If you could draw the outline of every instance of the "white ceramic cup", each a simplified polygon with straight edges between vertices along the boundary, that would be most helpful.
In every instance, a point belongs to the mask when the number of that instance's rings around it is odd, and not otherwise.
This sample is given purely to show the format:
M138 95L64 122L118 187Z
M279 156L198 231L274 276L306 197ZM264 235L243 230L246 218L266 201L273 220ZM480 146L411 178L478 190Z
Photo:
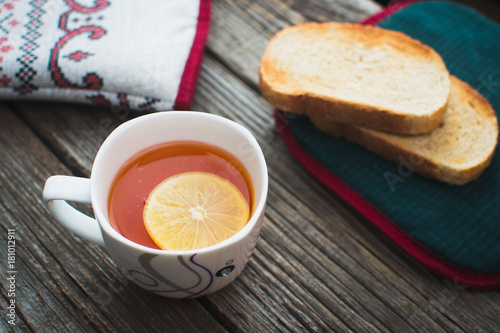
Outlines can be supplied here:
M268 186L268 176L266 163L261 149L254 137L246 128L225 118L207 113L188 111L164 111L150 114L133 119L121 125L112 132L100 147L93 164L90 179L68 176L53 176L47 179L43 193L43 200L49 211L58 222L81 237L105 247L115 263L130 280L147 290L166 297L179 298L197 297L211 293L228 285L240 274L250 257L258 239L264 215ZM250 220L244 228L231 238L209 247L187 251L165 251L142 246L124 237L111 226L109 219L108 200L113 180L121 166L136 153L154 145L177 140L187 140L205 142L222 148L238 158L247 169L254 189L253 208ZM91 204L95 215L94 219L73 208L67 201L81 202Z

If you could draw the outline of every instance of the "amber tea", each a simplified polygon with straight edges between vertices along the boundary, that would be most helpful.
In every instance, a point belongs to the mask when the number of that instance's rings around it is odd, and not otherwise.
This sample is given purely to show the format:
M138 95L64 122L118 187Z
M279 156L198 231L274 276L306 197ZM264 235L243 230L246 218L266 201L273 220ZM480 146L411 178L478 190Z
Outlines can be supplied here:
M175 175L193 172L202 172L214 174L227 180L239 190L248 204L251 213L252 210L252 188L248 172L240 161L230 153L218 147L201 142L189 141L177 141L160 144L149 148L138 153L132 157L121 167L114 180L109 198L109 216L111 224L119 233L136 243L149 247L159 249L158 245L152 240L145 226L143 219L144 208L149 195L156 187L166 179Z

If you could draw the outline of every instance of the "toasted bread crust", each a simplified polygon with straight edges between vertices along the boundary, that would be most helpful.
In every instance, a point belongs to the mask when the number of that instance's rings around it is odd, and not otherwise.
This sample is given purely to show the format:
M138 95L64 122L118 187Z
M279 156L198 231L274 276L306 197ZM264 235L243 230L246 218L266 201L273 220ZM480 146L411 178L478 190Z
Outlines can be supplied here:
M478 178L491 163L498 139L498 122L494 111L486 99L466 83L452 76L452 93L449 98L459 102L453 102L454 108L457 104L470 105L477 113L479 118L483 119L491 133L488 142L480 142L470 149L480 149L482 143L485 147L480 159L472 164L466 160L461 163L449 163L436 156L415 150L403 141L399 140L400 135L383 133L345 123L339 123L319 117L310 117L313 124L319 129L338 137L345 137L348 141L356 143L381 156L397 163L409 164L414 171L426 177L444 182L453 185L462 185ZM415 136L412 140L426 140L430 143L438 145L443 142L433 142L437 138L443 138L437 132ZM450 131L457 135L462 135L459 128ZM447 130L440 127L434 131L443 131ZM443 127L448 126L445 117ZM468 125L464 122L463 126Z
M391 53L396 53L398 57L415 59L415 62L423 61L432 63L435 67L444 81L448 80L448 73L445 65L440 56L430 47L402 33L364 25L331 22L327 23L307 23L282 30L271 40L262 58L259 70L259 79L262 95L276 108L289 112L327 118L333 121L351 123L368 128L395 133L411 134L428 133L438 126L443 117L449 92L449 82L441 82L444 87L439 106L420 114L414 114L377 105L340 98L334 94L317 93L313 91L308 91L299 85L286 84L291 75L290 70L281 66L276 56L279 52L275 48L275 43L289 34L299 33L304 40L309 35L323 35L333 38L333 42L341 43L340 39L355 39L361 42L364 48L368 49L382 44L390 48ZM388 89L381 83L380 89Z

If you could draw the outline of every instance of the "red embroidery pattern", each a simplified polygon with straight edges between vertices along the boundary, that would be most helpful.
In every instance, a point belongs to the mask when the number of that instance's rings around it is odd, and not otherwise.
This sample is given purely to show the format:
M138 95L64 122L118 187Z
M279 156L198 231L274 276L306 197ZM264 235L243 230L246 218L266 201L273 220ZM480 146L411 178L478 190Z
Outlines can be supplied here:
M32 82L37 73L32 64L38 59L34 52L40 46L35 41L42 35L37 31L42 24L43 24L40 18L46 12L41 8L48 0L33 0L28 3L32 9L27 14L29 20L27 24L25 24L26 31L21 37L25 43L18 48L24 53L15 60L21 65L15 76L20 82L19 86L13 88L21 95L28 94L39 89ZM2 26L1 30L8 34L10 29L19 25L19 21L12 17L13 13L11 13L2 21L3 23L7 17L7 27ZM13 3L4 3L3 6L2 11L11 11L15 8ZM2 45L0 48L1 53L4 54L14 49L9 45ZM2 44L9 39L5 37L0 40ZM0 60L3 61L3 56ZM7 80L2 81L7 83Z
M16 27L19 23L19 21L14 17L13 11L15 7L13 3L8 2L4 2L4 0L0 1L0 14L4 14L0 17L0 31L6 34L10 34L10 29ZM16 2L20 0L11 0L12 2Z
M156 110L154 106L153 105L161 100L157 98L145 97L145 102L138 105L138 109L140 110L147 111L154 111Z
M69 55L62 57L68 58L74 61L78 62L88 57L88 56L92 56L93 54L87 52L77 51Z
M117 95L119 102L119 106L123 108L129 108L129 106L128 97L126 93L118 93Z
M86 96L86 98L87 98L94 103L102 105L110 106L112 104L106 97L101 94L96 94L98 95L90 96Z
M15 49L9 44L9 38L6 36L10 33L10 29L16 27L19 23L19 22L11 11L15 8L13 4L9 3L2 3L0 0L0 5L3 5L0 8L0 34L4 34L0 38L0 72L3 72L4 55L5 55ZM0 84L4 87L8 87L11 82L12 82L12 78L5 74L4 73L0 79Z
M6 36L0 38L0 54L2 54L2 56L0 56L0 64L3 63L4 57L3 59L3 54L10 52L14 48L10 45L4 45L4 43L8 42L8 37L4 37ZM0 73L3 69L3 67L0 67Z
M65 88L74 88L90 90L99 90L103 85L102 78L95 73L87 73L82 79L83 85L71 82L66 78L59 64L59 57L62 49L67 42L76 36L83 34L88 33L88 38L93 40L101 38L106 32L104 28L94 25L85 25L73 30L68 29L68 18L71 13L76 12L87 14L94 13L108 7L110 3L106 0L94 0L94 7L87 7L79 4L73 0L64 0L71 9L60 16L59 24L59 28L67 33L62 37L59 40L51 51L49 65L49 70L54 81L57 86ZM77 51L68 56L71 60L79 61L92 54L82 51Z
M95 3L94 7L86 7L77 3L76 1L72 0L65 0L65 1L72 9L73 10L83 13L92 13L96 12L105 8L109 5L109 2L105 0L95 0L94 5Z
M106 49L120 31L108 34L116 22L107 14L118 8L112 8L112 0L0 0L0 94L8 98L23 95L44 99L48 98L79 101L137 110L152 111L156 109L180 108L187 109L191 102L203 53L203 49L208 31L210 0L200 0L199 15L196 27L196 35L183 72L176 96L170 96L166 102L158 98L145 96L149 93L123 87L128 91L116 91L109 84L117 85L121 82L112 82L108 80L123 79L114 73L109 74L93 65L109 59ZM170 105L172 97L175 97L174 105ZM170 90L165 93L176 93ZM123 68L124 73L128 68Z
M118 92L115 97L119 103L113 103L101 93L97 93L93 95L85 97L94 103L105 106L116 105L121 108L128 109L131 107L128 93ZM157 98L147 97L139 97L144 102L133 104L135 105L134 109L151 112L157 109L153 106L161 100Z
M0 79L0 84L4 87L10 86L9 85L12 80L11 78L4 74Z

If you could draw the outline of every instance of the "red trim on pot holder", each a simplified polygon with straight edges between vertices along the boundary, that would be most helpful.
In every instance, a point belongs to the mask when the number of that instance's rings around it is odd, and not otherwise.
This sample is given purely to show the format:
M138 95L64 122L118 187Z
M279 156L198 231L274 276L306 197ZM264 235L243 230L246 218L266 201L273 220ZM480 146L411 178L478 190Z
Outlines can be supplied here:
M211 8L211 0L200 0L199 12L197 25L192 47L185 66L181 79L176 99L173 108L177 110L189 110L191 106L195 91L201 66L205 46L209 31Z

